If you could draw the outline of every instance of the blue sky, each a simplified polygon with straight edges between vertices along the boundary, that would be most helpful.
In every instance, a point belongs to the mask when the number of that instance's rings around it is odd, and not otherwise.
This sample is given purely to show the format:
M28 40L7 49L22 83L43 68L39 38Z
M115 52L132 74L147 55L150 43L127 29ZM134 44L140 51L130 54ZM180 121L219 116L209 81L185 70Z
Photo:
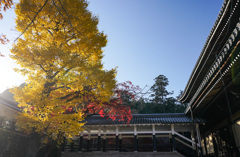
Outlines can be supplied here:
M207 38L222 6L223 1L213 0L192 1L186 0L96 0L89 0L89 10L99 17L99 30L107 34L108 38L108 43L104 50L104 67L107 69L118 67L117 81L121 82L129 80L143 88L147 85L147 89L154 84L154 78L161 74L166 76L169 80L169 86L166 88L170 91L174 91L174 96L178 95L180 90L184 90L190 75ZM17 37L18 33L13 30L14 26L14 12L11 10L4 14L4 20L0 22L1 33L7 34L12 43L0 47L0 51L7 56L0 59L0 73L4 75L4 79L1 74L0 83L0 92L13 85L17 85L24 81L24 78L13 72L12 68L15 66L8 56L13 40Z

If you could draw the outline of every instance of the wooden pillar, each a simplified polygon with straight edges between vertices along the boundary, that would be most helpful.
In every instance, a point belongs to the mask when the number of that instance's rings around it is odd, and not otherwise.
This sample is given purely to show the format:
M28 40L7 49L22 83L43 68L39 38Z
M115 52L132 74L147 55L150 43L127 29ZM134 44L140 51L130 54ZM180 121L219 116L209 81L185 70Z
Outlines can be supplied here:
M196 132L195 126L194 117L192 107L192 105L190 105L190 109L192 124L192 130L191 134L193 143L192 143L193 149L194 155L198 157L198 148L196 139L196 135L195 132L196 134L195 130ZM195 146L193 146L194 145L195 143Z
M73 140L70 145L71 151L72 153L74 150L74 140Z
M119 151L119 138L118 134L119 130L118 126L116 126L116 132L115 145L115 151Z
M87 152L90 152L91 146L91 136L90 138L91 134L89 132L87 142Z
M173 150L173 152L177 151L176 148L176 143L175 134L173 134L172 137Z
M137 133L137 127L138 126L134 125L134 152L137 152L138 150L138 146Z
M138 148L138 146L137 135L134 135L134 152L137 152Z
M63 137L63 142L61 146L61 150L63 153L65 149L65 145L66 139L67 138Z
M122 138L120 134L119 139L119 150L121 153L122 149Z
M153 152L157 152L156 144L156 140L155 129L155 125L152 125L152 129L153 139Z
M206 137L204 137L204 142L205 152L206 154L204 155L208 155L207 145L206 141Z
M98 134L98 140L97 144L98 142L97 147L97 151L100 151L100 145L101 139L101 135L99 136Z
M97 147L97 151L100 151L100 147L101 139L101 131L99 127L98 132L98 136Z
M115 144L116 144L115 151L119 151L119 139L118 135L116 135Z
M175 133L174 128L174 124L171 125L172 137L172 151L175 152L176 150L176 145L175 135L174 131Z
M139 140L137 135L137 151L139 151Z
M170 148L170 152L174 151L173 150L172 137L172 133L170 133L169 136L169 142Z
M103 152L107 151L106 150L106 134L104 134L103 139Z
M157 152L156 143L156 135L153 135L153 152Z
M192 145L194 156L195 157L199 156L198 155L197 150L197 143L195 139L195 132L193 129L191 132L191 138L193 142L192 141Z
M81 132L79 142L79 147L78 151L81 152L82 151L83 143L83 134Z
M212 144L213 142L215 156L218 156L219 155L218 151L218 147L213 133L212 131Z
M198 152L200 157L201 157L203 153L202 152L201 138L199 127L199 124L196 124L197 140L198 140L199 149L196 149L200 151Z

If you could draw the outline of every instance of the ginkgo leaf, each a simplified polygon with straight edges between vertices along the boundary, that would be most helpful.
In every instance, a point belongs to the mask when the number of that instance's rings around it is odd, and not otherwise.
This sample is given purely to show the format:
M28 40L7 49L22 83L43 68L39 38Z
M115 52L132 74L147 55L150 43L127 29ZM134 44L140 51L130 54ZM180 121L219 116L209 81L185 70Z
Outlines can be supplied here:
M59 1L55 0L51 1L41 0L21 0L16 6L16 29L23 34L22 38L18 39L11 50L11 57L22 67L16 70L27 77L26 86L13 89L14 97L22 109L22 114L20 114L17 122L18 126L27 132L33 131L50 136L54 138L56 134L63 134L69 137L79 133L83 129L85 113L84 105L92 101L99 101L99 105L103 102L108 102L113 95L113 90L116 85L115 74L116 76L116 68L108 71L103 70L102 60L102 48L106 46L107 40L107 36L97 28L98 22L98 18L92 14L87 9L88 3L84 0L64 0Z

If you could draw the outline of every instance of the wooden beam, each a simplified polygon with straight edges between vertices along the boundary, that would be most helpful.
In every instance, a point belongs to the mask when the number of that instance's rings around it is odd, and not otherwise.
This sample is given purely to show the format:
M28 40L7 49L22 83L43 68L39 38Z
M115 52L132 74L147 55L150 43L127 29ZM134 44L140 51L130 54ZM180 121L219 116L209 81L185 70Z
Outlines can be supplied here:
M186 146L192 149L193 149L193 147L185 142L176 137L175 139Z
M194 144L196 143L192 140L182 135L177 132L174 132L176 135L180 137L193 144Z

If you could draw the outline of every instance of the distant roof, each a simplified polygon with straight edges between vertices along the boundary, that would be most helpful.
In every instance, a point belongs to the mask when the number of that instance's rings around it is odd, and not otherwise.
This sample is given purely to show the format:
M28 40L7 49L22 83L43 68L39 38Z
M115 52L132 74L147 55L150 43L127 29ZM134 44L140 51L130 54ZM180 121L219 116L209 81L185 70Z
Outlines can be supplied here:
M18 105L18 103L14 100L13 96L14 98L14 94L10 92L10 89L6 89L4 92L0 93L0 102L4 102L2 103L7 104L11 106L15 106L13 108L17 109L18 110L19 110ZM26 84L27 83L23 83L19 86L23 88Z
M191 117L188 116L183 113L161 113L159 114L134 114L132 115L133 117L129 123L130 124L175 124L192 123ZM114 121L110 118L108 116L102 117L99 115L92 115L94 116L87 117L86 120L86 125L118 125L125 124L128 122L126 121L119 121L119 119L117 119ZM206 122L202 119L198 118L194 118L194 122L197 123L203 123Z
M0 96L0 104L5 105L5 106L15 110L18 111L20 111L20 109L16 106L17 105L5 99Z
M9 91L11 89L6 89L5 91L0 94L0 98L3 100L7 103L9 103L17 107L18 105L18 103L14 101L14 97L13 99L14 94Z

